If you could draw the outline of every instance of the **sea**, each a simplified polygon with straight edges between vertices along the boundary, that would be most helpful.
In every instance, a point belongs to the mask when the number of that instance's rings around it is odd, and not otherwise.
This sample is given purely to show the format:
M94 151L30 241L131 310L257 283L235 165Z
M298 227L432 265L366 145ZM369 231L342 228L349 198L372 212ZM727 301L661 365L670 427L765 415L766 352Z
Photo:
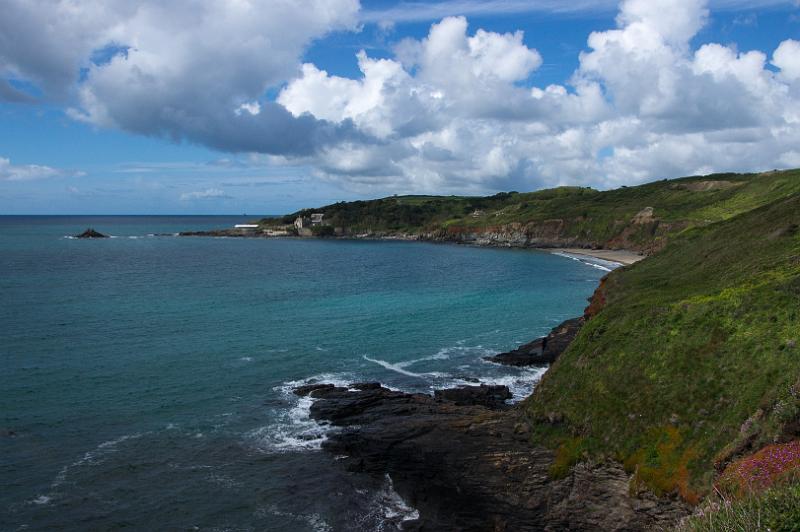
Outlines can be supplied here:
M530 250L492 249L430 243L344 240L178 237L177 232L229 227L254 217L162 216L0 216L0 531L135 529L139 530L286 531L395 530L418 513L393 490L391 477L375 478L348 472L320 446L334 429L309 419L310 400L293 396L292 388L306 383L378 381L391 388L419 392L477 382L508 385L518 402L530 394L545 368L508 368L484 361L484 356L509 350L546 333L561 321L579 315L599 281L615 264ZM101 241L72 238L89 227L112 236Z

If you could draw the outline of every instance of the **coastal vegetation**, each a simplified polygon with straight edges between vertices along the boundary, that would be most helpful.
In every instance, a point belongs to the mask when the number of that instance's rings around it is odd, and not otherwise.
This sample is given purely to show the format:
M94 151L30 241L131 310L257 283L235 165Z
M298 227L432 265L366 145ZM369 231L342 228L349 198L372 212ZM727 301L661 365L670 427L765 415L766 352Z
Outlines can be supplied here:
M769 444L800 438L800 204L800 195L794 193L755 209L720 222L686 230L660 252L639 263L610 273L595 295L590 318L573 343L549 370L525 406L537 430L534 439L548 441L568 457L570 448L582 450L572 461L613 459L623 463L634 478L634 484L661 494L677 493L691 503L710 491L719 473L731 460Z
M748 174L719 174L658 181L637 186L604 191L581 187L564 187L527 193L511 192L484 197L448 196L396 196L368 201L342 202L314 209L305 209L281 218L269 218L259 221L263 227L288 226L298 217L308 217L315 213L322 213L326 224L340 229L339 234L350 236L367 234L376 236L399 235L439 240L463 240L465 234L515 233L514 245L576 245L583 247L623 248L649 252L662 248L670 238L689 228L721 221L770 203L787 195L800 192L800 170Z
M800 170L754 174L724 174L671 180L601 192L585 188L566 187L531 193L506 193L484 198L407 196L332 205L287 216L282 223L318 211L337 234L414 235L422 239L465 241L451 236L466 234L484 235L475 242L492 245L578 244L586 247L634 249L649 255L648 259L614 271L603 280L586 308L586 323L563 354L554 362L522 409L530 429L531 448L547 447L555 453L548 475L555 481L570 476L578 464L622 464L629 477L630 492L676 497L707 512L686 522L687 530L739 530L748 519L762 519L775 531L797 522L800 494L798 485L800 426Z

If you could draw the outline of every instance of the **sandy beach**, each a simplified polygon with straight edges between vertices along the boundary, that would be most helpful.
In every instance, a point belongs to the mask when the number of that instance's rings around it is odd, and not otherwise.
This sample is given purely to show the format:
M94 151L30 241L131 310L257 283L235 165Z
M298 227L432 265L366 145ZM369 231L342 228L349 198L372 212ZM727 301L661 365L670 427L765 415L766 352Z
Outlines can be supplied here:
M626 250L609 250L597 249L571 248L547 248L542 251L566 253L577 255L581 255L619 263L626 265L632 264L644 259L646 257L638 253Z

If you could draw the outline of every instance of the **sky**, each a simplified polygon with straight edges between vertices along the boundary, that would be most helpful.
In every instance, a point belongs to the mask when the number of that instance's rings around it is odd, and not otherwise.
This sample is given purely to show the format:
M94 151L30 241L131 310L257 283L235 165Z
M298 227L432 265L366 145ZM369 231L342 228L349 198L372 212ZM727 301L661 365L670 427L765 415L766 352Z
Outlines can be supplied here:
M487 194L574 185L605 189L682 176L800 167L800 3L796 0L446 0L435 2L369 0L0 0L0 214L279 214L334 202L406 194Z

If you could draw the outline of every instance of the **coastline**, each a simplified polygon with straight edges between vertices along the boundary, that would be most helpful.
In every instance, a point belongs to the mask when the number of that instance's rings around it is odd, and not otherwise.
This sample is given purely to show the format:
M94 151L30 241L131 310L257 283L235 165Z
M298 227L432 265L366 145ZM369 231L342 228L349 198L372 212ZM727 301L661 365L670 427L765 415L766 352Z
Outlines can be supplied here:
M629 266L644 259L648 256L635 251L623 249L599 249L568 247L516 246L504 245L497 245L492 242L465 242L427 238L421 235L408 235L402 234L384 235L361 234L348 236L328 237L334 240L364 240L387 241L415 241L437 243L450 243L472 245L478 247L513 247L569 256L585 257L622 266ZM320 238L318 237L304 237L289 235L270 235L233 229L220 229L207 231L181 232L177 236L233 237L244 238Z
M584 256L605 261L614 262L624 266L631 265L646 258L646 256L633 251L627 250L587 249L581 248L535 248L535 249L556 254L563 254Z
M545 528L556 530L645 530L676 522L690 511L682 503L645 494L629 494L629 474L619 463L581 463L560 474L552 474L558 452L536 440L536 432L564 422L557 410L545 421L529 419L522 404L505 405L508 388L465 384L459 387L432 390L432 394L408 393L393 390L375 382L334 382L322 380L293 391L309 406L309 420L334 428L319 445L346 471L365 475L377 482L386 480L415 517L398 523L404 530L537 530ZM586 263L607 271L645 258L631 251L527 245L530 241L509 241L501 238L463 239L436 238L430 235L384 235L364 234L328 238L334 240L412 241L543 252ZM516 349L512 356L523 365L544 365L554 362L559 353L551 353L553 346L565 350L570 340L556 341L556 330L546 338L538 338ZM216 231L183 236L211 236L257 238L305 238L232 231Z

